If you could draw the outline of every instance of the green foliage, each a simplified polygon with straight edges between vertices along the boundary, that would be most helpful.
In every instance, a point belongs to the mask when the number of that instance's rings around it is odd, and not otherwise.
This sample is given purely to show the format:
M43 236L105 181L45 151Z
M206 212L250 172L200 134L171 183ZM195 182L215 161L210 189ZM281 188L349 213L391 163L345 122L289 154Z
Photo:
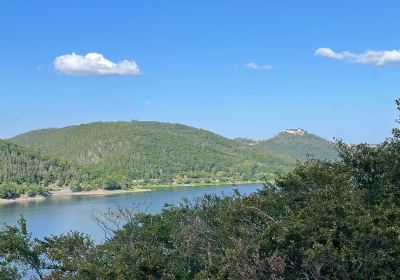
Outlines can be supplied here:
M18 184L14 182L4 182L0 184L0 198L5 199L13 199L19 197L20 194L18 190Z
M338 159L338 151L336 147L335 143L329 141L318 136L305 132L304 135L299 135L283 132L268 140L261 141L256 145L266 149L274 151L288 156L293 157L301 161L306 160L308 156L319 159L335 160Z
M24 194L30 197L33 197L38 195L45 196L48 194L47 188L37 184L18 184L14 182L4 182L0 184L0 198L5 199L12 199L17 198L21 195Z
M263 189L249 196L242 196L238 193L230 197L204 196L193 202L184 201L178 206L166 205L160 214L139 213L126 209L118 209L97 219L108 238L104 243L95 245L89 236L75 232L38 240L28 233L25 220L21 218L17 226L5 226L0 232L0 278L5 279L19 279L28 275L24 268L39 279L396 279L400 277L400 129L393 129L393 137L376 147L361 144L353 146L338 142L339 161L309 159L287 174L277 178L274 184L266 184ZM143 123L128 123L106 124L106 131L99 128L105 124L93 124L90 141L81 134L74 134L74 129L67 132L77 139L82 136L83 146L97 138L110 143L102 147L98 144L86 146L81 152L90 151L86 156L64 154L82 168L73 172L74 176L64 178L76 191L91 187L86 182L91 180L104 188L112 189L129 187L132 180L150 183L174 180L189 182L251 178L262 175L264 157L258 147L238 146L224 138L195 130L197 142L184 133L187 127L150 123L145 125L155 126L158 134L145 134L147 140L149 135L158 140L140 141L140 157L134 158L135 152L119 140L144 135L134 133ZM33 184L24 184L3 172L0 195L6 198L12 198L23 193L34 195L43 191L42 187ZM128 163L136 164L136 158L145 167L133 175ZM185 152L191 152L196 160L186 161ZM110 140L109 130L118 132L114 142ZM177 133L178 137L165 137L170 133ZM156 155L164 165L156 165ZM185 145L194 145L195 149L187 150ZM192 139L187 143L181 140L186 137ZM167 152L155 155L154 150ZM120 135L122 130L126 132L125 138ZM220 145L217 150L212 150L215 145ZM118 161L115 154L124 160ZM60 130L50 130L56 134Z
M103 243L95 246L88 236L77 233L48 238L43 241L31 241L23 221L16 227L7 227L0 232L0 261L10 269L14 261L37 270L37 275L46 274L53 279L396 279L400 277L400 142L398 130L394 130L393 137L374 148L365 145L349 146L339 142L340 160L334 162L311 159L299 165L290 173L279 177L274 184L265 185L259 192L244 197L238 193L229 197L204 196L193 202L184 201L178 206L166 205L160 214L137 213L128 209L119 209L97 219L109 238Z
M45 185L56 182L61 179L65 179L66 173L68 166L59 162L59 161L50 159L41 155L41 154L34 152L11 143L0 140L0 183L7 181L12 181L20 184L24 183L35 184L41 184Z
M207 131L177 124L132 121L134 122L95 123L56 129L39 130L20 135L9 140L21 146L5 142L0 140L0 183L12 181L19 184L69 186L74 192L99 188L110 190L131 188L138 185L177 184L209 184L223 182L258 181L265 177L270 181L277 177L277 174L285 174L295 167L296 159L304 160L306 152L320 157L334 158L337 153L331 142L307 133L303 136L283 134L269 140L258 143L247 139L231 140ZM9 188L2 191L4 197L12 196ZM35 190L27 190L28 195L35 195Z
M18 222L18 226L10 227L12 226L6 226L0 233L0 263L5 262L8 266L8 272L12 272L16 270L23 272L24 269L28 269L34 271L37 275L39 279L43 279L43 269L45 268L44 251L41 242L35 239L27 232L26 221L22 216Z
M310 159L296 167L292 172L277 179L275 184L266 185L263 189L249 196L242 196L238 193L230 197L218 197L208 194L192 202L184 201L178 206L166 205L160 214L137 213L126 209L118 209L98 218L98 222L108 236L108 240L95 246L88 236L77 233L51 237L41 241L34 239L27 233L25 220L21 219L19 225L14 227L6 226L0 233L0 261L2 265L1 276L24 272L17 268L25 266L35 271L38 278L65 279L396 279L400 278L399 262L400 252L400 134L396 128L391 138L374 148L365 145L349 146L338 142L340 160L334 162L315 159ZM114 186L114 181L107 179L104 183ZM254 165L250 162L244 165L251 169Z
M46 188L40 185L36 184L33 184L29 185L23 185L22 187L19 191L19 193L23 193L30 197L38 196L39 195L44 196L48 195L46 194L48 193Z
M304 160L308 153L320 158L334 159L338 155L333 143L307 133L302 136L282 133L271 139L257 143L252 140L244 139L231 140L207 131L178 124L133 121L131 122L95 123L56 129L37 130L20 135L9 140L21 146L0 140L0 182L14 182L20 185L27 184L36 187L29 187L23 192L13 191L13 187L4 185L5 189L0 191L1 197L15 197L23 193L33 196L39 193L45 194L45 190L38 190L36 186L68 186L75 192L103 188L109 190L132 188L139 185L176 184L207 184L231 182L259 181L265 178L270 182L280 174L285 174L294 168L297 160Z
M6 263L4 263L0 262L0 279L7 280L16 280L21 279L21 275L18 272L17 268L13 267L11 267Z
M7 199L11 199L16 198L23 194L32 197L38 195L47 195L47 185L52 184L61 185L72 177L74 173L69 165L64 164L59 161L51 159L40 154L7 142L0 140L0 198Z
M49 279L99 279L98 277L99 272L97 272L99 265L96 263L100 261L96 258L96 252L97 250L93 242L89 236L78 232L70 232L70 233L58 236L54 236L45 239L44 245L48 259L53 261L55 263L62 263L62 271L57 269L53 269L50 274Z
M73 176L74 180L94 186L109 189L124 188L142 184L182 184L186 182L197 183L205 182L242 181L258 181L267 174L272 179L275 173L285 173L295 166L295 159L257 147L241 145L234 141L204 130L192 128L184 125L152 122L134 122L95 123L56 129L39 130L23 134L10 140L15 143L68 162L75 167Z

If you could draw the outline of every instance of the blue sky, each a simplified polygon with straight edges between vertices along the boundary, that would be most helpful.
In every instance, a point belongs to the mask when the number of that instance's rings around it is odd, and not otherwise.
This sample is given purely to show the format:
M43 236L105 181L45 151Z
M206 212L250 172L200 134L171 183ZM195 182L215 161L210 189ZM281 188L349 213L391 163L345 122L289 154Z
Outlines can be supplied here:
M88 122L138 119L181 123L210 130L228 137L268 138L286 128L301 127L326 138L338 137L350 142L378 142L389 136L397 115L393 101L400 96L400 64L395 53L383 53L400 49L400 37L396 35L400 22L400 2L396 1L210 1L149 1L3 1L0 5L0 73L0 138L6 138L32 129L63 126ZM55 67L55 59L73 55L84 62L86 53L96 53L113 62L116 68L122 60L135 61L139 73L126 71L121 65L119 75L105 74L100 76L93 65L84 69ZM324 51L314 54L318 48L329 48L330 52ZM377 51L371 55L364 53L369 50Z

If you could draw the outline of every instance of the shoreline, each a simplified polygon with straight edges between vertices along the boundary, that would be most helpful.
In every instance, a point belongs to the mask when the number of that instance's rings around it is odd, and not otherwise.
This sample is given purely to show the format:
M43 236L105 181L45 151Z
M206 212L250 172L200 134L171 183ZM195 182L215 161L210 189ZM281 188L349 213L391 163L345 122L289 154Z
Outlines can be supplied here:
M25 196L19 196L21 197L10 199L0 199L0 206L3 205L17 203L22 203L34 201L42 201L46 199L48 197L42 196L37 196L33 197Z
M72 196L77 196L94 195L103 196L117 194L121 194L133 192L141 192L150 191L150 189L140 188L134 188L136 189L116 190L112 190L98 189L89 191L73 192L69 189L64 189L50 192L49 197Z
M40 196L30 197L23 195L17 198L11 199L0 199L0 206L10 204L16 203L39 202L47 199L53 197L83 196L103 196L121 194L140 192L145 192L165 188L186 188L184 187L191 188L189 187L228 186L254 184L264 184L261 182L235 182L233 183L212 183L208 184L204 183L193 184L157 185L147 185L139 186L135 188L131 189L119 190L109 190L99 189L88 191L76 192L72 192L70 189L66 188L54 191L50 191L48 196Z
M166 184L164 185L160 184L156 184L152 185L152 184L140 186L137 187L139 188L149 189L168 188L189 187L206 187L211 186L209 187L218 186L226 186L245 185L262 184L266 182L254 182L246 181L244 182L230 182L210 183L204 183L184 184Z
M12 199L0 199L0 206L9 204L18 203L34 202L35 201L39 202L47 199L53 197L57 197L80 196L104 196L111 195L128 193L141 192L151 191L150 189L140 188L142 189L136 188L138 189L118 190L110 190L98 189L90 191L73 192L69 189L65 189L56 191L52 191L46 196L41 196L29 197L25 195Z

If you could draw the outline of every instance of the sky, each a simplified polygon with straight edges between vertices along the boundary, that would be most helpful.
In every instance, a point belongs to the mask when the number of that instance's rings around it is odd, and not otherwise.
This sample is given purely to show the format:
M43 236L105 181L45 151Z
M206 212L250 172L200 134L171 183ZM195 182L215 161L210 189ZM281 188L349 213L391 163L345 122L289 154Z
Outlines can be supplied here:
M366 142L377 143L389 137L398 115L394 102L400 95L400 36L396 33L400 26L400 1L286 1L229 0L173 1L25 1L15 0L0 2L0 138L7 138L30 130L100 121L152 120L185 124L209 130L228 137L269 138L287 128L302 128L328 139L338 138L350 143Z

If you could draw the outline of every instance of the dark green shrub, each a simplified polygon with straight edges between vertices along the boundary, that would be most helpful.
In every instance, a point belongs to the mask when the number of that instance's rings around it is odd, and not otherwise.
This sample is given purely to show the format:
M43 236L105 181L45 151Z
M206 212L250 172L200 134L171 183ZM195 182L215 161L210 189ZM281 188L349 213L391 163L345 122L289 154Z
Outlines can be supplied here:
M12 182L2 182L4 183L0 184L0 198L5 199L13 199L19 197L18 189L18 185L16 183Z

